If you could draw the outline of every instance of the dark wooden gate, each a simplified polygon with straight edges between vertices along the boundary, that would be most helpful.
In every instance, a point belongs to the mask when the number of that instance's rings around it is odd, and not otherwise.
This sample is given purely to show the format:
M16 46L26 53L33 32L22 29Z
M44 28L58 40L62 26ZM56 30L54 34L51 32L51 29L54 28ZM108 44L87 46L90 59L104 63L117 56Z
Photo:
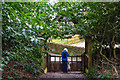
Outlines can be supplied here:
M83 71L84 72L85 71L84 58L86 57L83 55L70 56L68 57L68 60L70 62L70 69L72 69L70 71ZM62 71L62 56L53 56L53 55L48 55L48 70L49 72L59 72L59 71ZM68 70L69 71L69 70Z

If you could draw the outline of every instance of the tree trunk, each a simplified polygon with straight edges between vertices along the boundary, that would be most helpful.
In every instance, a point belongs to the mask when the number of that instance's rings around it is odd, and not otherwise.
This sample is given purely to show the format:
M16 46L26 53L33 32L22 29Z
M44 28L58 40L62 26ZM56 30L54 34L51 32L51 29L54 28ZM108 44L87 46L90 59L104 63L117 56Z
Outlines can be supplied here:
M90 45L91 47L91 42L89 38L85 40L85 54L88 54L88 58L88 61L84 60L86 61L85 64L88 69L92 66L92 54L89 54L88 53L91 51ZM87 63L86 64L86 62L87 62Z

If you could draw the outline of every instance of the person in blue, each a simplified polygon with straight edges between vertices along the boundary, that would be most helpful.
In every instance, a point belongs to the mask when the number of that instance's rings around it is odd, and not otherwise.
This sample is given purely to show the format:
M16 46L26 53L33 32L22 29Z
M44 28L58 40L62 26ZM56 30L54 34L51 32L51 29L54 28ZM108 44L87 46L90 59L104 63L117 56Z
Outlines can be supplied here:
M62 53L62 68L63 72L67 73L67 63L69 54L67 48L66 48L62 51L61 55Z

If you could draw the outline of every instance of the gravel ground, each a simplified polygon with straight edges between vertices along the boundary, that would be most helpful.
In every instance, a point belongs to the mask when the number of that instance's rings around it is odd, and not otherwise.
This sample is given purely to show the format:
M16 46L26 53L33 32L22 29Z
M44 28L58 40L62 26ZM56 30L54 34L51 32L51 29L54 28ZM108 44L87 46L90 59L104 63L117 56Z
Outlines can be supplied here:
M86 78L86 75L81 73L73 72L64 73L62 72L48 72L48 73L41 75L40 78Z

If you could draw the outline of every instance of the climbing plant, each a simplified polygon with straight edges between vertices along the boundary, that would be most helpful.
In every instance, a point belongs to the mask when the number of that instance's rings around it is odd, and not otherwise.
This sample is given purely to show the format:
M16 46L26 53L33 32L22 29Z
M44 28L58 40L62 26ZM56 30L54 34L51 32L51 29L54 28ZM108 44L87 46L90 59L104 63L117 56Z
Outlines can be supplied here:
M62 2L60 3L56 3L55 7L54 7L57 13L56 20L58 20L60 23L60 25L64 25L64 27L63 28L59 28L63 31L64 31L64 34L79 34L83 36L86 40L87 39L89 35L89 37L94 43L95 41L94 45L98 44L98 47L100 47L104 46L104 48L107 48L107 46L110 46L110 51L111 53L107 55L112 55L112 53L117 60L117 57L115 57L114 49L115 45L120 43L118 39L120 38L119 32L120 34L119 21L119 7L120 7L118 2L114 3L109 2L109 3L78 3L80 2L73 3L65 2L67 3ZM101 52L99 53L102 55L109 61ZM112 50L113 48L113 52ZM97 49L97 46L96 47Z
M120 6L119 7L120 3L118 2L112 3L114 2L104 3L98 3L94 2L90 3L82 3L84 2L78 3L80 2L73 3L65 2L67 3L61 2L61 3L55 4L55 10L58 12L56 18L57 16L56 20L58 20L63 27L64 24L64 27L63 28L59 28L65 33L63 34L78 34L84 37L86 41L90 41L87 43L91 43L91 45L89 45L91 52L90 50L88 54L89 56L90 64L92 63L92 60L91 61L90 58L92 59L92 57L91 54L96 55L102 56L103 58L101 59L104 59L111 64L119 64L119 55L120 57L118 50L120 50L118 46L116 49L116 45L119 45L120 43L118 39L120 38L120 34L119 36L120 30L119 24L120 18L119 10ZM96 57L95 55L93 59L94 59Z
M53 19L54 15L53 10L50 4L42 2L38 3L34 2L19 2L21 3L13 2L9 2L11 3L5 2L7 3L2 4L2 13L3 17L2 22L2 59L2 64L1 64L3 68L0 69L3 71L4 67L9 67L11 61L16 61L23 65L22 66L24 70L25 71L29 72L34 75L36 75L40 73L43 69L42 70L41 63L43 62L43 58L47 52L46 42L51 36L55 37L58 36L59 32L57 30L56 21L53 21ZM9 75L10 78L16 76ZM13 65L14 67L14 64ZM30 67L27 67L28 66Z
M73 3L65 2L59 2L52 5L46 2L21 2L19 3L15 2L11 2L9 3L5 2L2 6L2 18L3 16L2 25L2 66L7 68L9 64L12 60L20 63L24 63L23 69L24 67L25 71L27 71L31 70L30 73L34 75L38 74L42 70L41 63L43 60L42 56L46 53L47 49L46 44L47 40L52 37L57 38L57 37L64 38L68 38L71 36L70 34L74 35L75 34L79 34L87 40L89 36L90 41L92 42L91 51L89 54L95 53L94 55L99 53L109 62L115 64L119 62L119 57L117 57L117 55L119 56L116 50L115 45L120 43L119 39L120 37L119 32L120 34L120 26L119 28L120 22L119 24L120 16L119 12L120 10L120 2L114 3L95 3L77 2ZM104 52L107 47L109 51L108 52ZM111 60L112 57L115 58L115 61ZM66 35L70 35L70 36L66 36ZM1 71L3 68L0 69Z

